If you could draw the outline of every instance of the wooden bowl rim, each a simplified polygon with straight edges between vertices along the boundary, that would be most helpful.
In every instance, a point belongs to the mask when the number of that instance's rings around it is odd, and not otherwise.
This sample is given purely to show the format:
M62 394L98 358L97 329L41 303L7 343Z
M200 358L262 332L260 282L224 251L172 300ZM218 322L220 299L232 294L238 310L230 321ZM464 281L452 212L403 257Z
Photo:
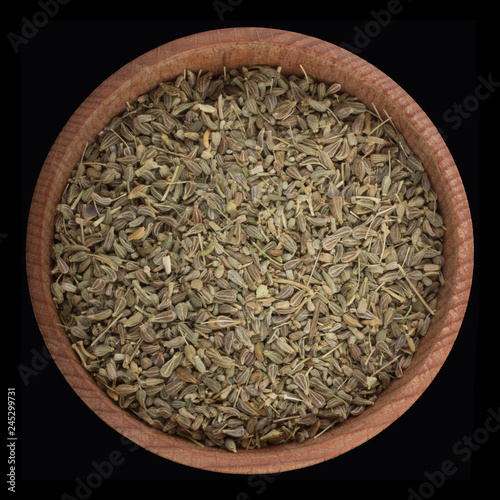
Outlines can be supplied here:
M89 408L114 429L144 448L162 457L192 467L219 472L244 474L273 473L301 468L336 457L365 442L390 425L412 405L430 384L446 359L457 336L466 310L472 280L473 264L473 236L471 219L466 196L458 170L446 145L430 120L410 96L386 75L359 57L331 43L298 33L266 28L227 28L198 33L169 42L138 57L110 76L87 98L68 121L50 151L42 168L32 200L27 230L26 259L28 282L34 312L43 337L54 360L70 385ZM241 450L234 454L216 448L200 447L187 440L168 435L145 424L113 403L78 361L62 328L57 325L57 314L50 294L50 261L48 244L43 237L51 228L55 208L51 204L50 193L57 176L56 166L62 162L85 125L95 114L97 104L112 102L113 97L133 80L149 74L155 66L184 55L230 46L277 47L325 60L372 84L403 112L413 133L422 138L438 166L450 196L457 239L456 257L449 301L442 319L443 328L428 348L415 374L396 390L387 389L378 399L386 399L367 419L362 416L350 419L316 439L311 439L301 444L293 443L247 451Z

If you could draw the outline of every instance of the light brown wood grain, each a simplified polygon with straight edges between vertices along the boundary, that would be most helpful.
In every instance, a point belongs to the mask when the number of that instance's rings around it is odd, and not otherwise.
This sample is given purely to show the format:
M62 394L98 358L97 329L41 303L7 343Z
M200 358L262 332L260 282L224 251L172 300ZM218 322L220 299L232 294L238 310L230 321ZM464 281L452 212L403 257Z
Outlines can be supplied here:
M34 312L44 339L59 369L80 398L106 423L140 446L167 459L193 467L220 472L253 474L280 472L304 467L336 457L360 445L379 433L404 413L426 389L444 363L460 329L468 301L473 271L473 236L471 219L465 191L453 158L434 125L408 94L386 75L362 59L332 44L297 33L263 28L230 28L197 34L168 43L137 58L109 77L82 103L61 132L49 153L41 171L34 194L28 223L26 257L27 273ZM446 231L444 275L446 282L440 293L439 306L431 327L402 379L396 380L381 395L375 404L358 417L350 419L317 438L298 444L288 444L232 454L224 450L197 446L189 441L167 435L144 424L114 404L97 386L75 356L65 332L60 326L50 292L51 274L50 250L53 236L53 218L64 187L86 144L94 140L98 132L131 101L152 88L160 81L174 78L188 68L196 71L200 68L218 73L231 68L257 64L280 66L285 74L302 74L303 68L311 78L328 82L339 82L345 91L355 95L371 108L375 105L380 113L387 112L406 139L408 144L423 161L439 198Z

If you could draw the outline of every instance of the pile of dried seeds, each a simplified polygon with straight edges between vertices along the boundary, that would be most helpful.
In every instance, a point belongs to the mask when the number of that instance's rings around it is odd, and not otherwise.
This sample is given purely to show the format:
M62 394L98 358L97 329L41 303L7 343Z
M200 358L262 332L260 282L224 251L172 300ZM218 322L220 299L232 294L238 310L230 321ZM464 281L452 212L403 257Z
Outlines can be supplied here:
M64 191L55 220L53 297L75 353L100 386L115 402L155 428L190 439L203 446L218 446L233 451L313 438L353 415L360 415L394 379L402 376L430 323L442 279L444 229L435 194L420 159L412 153L388 116L382 116L340 89L340 85L313 81L308 75L284 76L279 69L262 66L226 71L218 77L207 71L186 71L174 81L162 83L130 105L101 131L95 143L87 146Z

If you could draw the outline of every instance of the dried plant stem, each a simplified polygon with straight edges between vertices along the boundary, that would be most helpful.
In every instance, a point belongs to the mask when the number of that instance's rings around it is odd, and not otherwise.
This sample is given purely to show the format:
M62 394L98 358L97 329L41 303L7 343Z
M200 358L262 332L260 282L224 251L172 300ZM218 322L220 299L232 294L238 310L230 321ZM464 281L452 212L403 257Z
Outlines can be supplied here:
M430 307L424 299L411 281L407 276L404 270L401 265L398 264L398 267L403 274L404 277L409 285L415 293L416 295L432 316L436 313Z
M283 264L277 261L271 257L258 246L257 243L253 242L252 241L252 245L263 255L269 260L273 263L281 267Z

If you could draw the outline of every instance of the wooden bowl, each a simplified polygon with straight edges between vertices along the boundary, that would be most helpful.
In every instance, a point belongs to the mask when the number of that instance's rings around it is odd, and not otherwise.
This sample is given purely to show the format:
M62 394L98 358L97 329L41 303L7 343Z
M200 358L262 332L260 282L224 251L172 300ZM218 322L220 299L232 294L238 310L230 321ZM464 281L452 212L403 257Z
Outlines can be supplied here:
M464 188L454 161L439 133L426 115L407 93L383 73L362 59L334 45L302 34L265 28L231 28L200 33L170 42L135 59L108 78L83 102L64 127L50 151L41 171L33 197L27 231L27 273L34 313L47 346L58 367L81 399L105 422L129 439L146 449L167 459L196 468L227 473L274 473L306 467L338 456L367 441L391 424L411 406L429 385L445 361L458 334L465 312L471 286L473 266L473 236L471 218ZM187 440L166 434L143 423L111 401L77 359L64 330L58 326L59 320L51 295L51 249L56 208L68 179L86 144L94 141L99 131L115 116L122 112L127 101L131 102L157 85L158 81L173 79L187 68L196 71L201 68L220 74L224 69L258 64L281 66L283 74L302 74L301 64L312 78L328 83L339 82L345 91L356 96L372 109L374 104L380 112L386 110L412 149L422 160L438 197L446 231L444 246L445 263L443 271L445 281L438 298L438 308L428 332L420 344L412 362L402 378L393 381L372 406L359 416L351 418L315 439L232 454L225 450L198 446Z

